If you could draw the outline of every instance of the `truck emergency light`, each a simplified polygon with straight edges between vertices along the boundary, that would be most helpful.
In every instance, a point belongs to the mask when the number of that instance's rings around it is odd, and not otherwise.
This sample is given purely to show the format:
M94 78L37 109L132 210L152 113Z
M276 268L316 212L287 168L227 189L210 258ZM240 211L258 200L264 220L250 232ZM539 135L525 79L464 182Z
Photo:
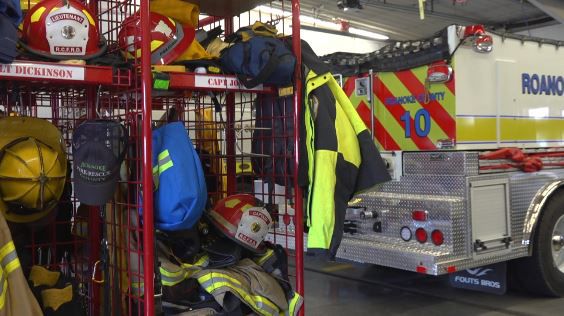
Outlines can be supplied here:
M443 244L444 240L444 236L441 230L433 230L431 234L431 239L434 245L439 246Z
M427 81L431 83L443 83L447 82L451 79L453 68L444 61L438 61L433 63L428 67L427 72Z
M427 221L428 213L426 210L413 210L412 213L412 219L415 221Z
M412 233L408 226L403 226L400 231L400 235L403 240L406 241L410 241L412 237Z
M471 44L476 52L483 53L488 53L492 51L493 47L493 39L491 35L486 35L483 25L471 25L465 27L463 36L462 40L471 40Z
M423 243L427 242L428 236L428 235L424 228L418 228L417 230L416 228L415 235L418 242Z

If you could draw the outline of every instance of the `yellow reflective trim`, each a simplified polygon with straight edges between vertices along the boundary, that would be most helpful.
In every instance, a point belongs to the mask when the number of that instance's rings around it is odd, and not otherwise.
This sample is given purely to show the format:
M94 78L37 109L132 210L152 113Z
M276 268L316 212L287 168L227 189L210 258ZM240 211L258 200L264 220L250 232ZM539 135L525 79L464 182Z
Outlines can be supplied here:
M250 204L246 204L242 206L241 209L242 212L245 212L254 206Z
M159 166L159 173L162 173L167 170L173 166L173 162L172 161L168 161L168 162L164 164Z
M176 285L182 282L183 280L167 281L163 279L161 279L161 283L164 287L165 286L171 287Z
M204 283L208 281L213 278L224 278L229 279L231 280L239 286L241 286L241 283L237 280L230 277L227 277L225 274L217 272L207 272L202 276L198 277L198 281L201 283Z
M241 200L234 198L233 199L229 199L229 200L225 202L225 206L229 208L233 208L234 207L241 202Z
M253 306L255 311L259 311L264 315L272 315L274 314L267 313L263 310L258 309L258 307L254 305L258 302L267 305L275 310L273 311L279 311L279 309L271 303L261 297L252 295L246 293L241 289L232 285L231 283L227 282L214 282L211 289L206 288L207 291L212 292L219 288L223 287L227 287L238 293L246 302ZM257 298L256 302L253 298Z
M172 278L182 277L184 275L184 271L181 270L173 272L169 271L162 267L161 266L160 271L161 274L166 276Z
M382 73L380 77L381 82L386 86L393 96L408 96L413 95L410 89L406 86L404 84L394 72ZM429 115L431 127L429 133L426 137L430 139L434 143L440 139L447 139L448 137L432 115ZM415 113L419 110L424 108L416 98L413 103L398 105L393 105L403 107L404 111L409 111L411 119L415 119ZM439 92L442 93L448 90L444 84L440 85L434 84L430 87L429 93L435 93ZM444 100L440 101L436 101L443 108L449 108L454 109L454 106L445 103ZM405 138L405 131L402 126L402 133L396 136ZM422 71L425 67L421 67ZM409 71L413 74L415 72Z
M259 264L257 265L262 265L269 259L273 256L274 252L272 249L267 249L266 253L263 255L259 257L255 257L255 263Z
M209 264L209 259L208 255L204 255L199 259L198 259L194 265L201 266L207 266L208 262Z
M261 303L276 311L280 310L277 306L266 298L257 295L253 295L244 291L241 287L241 283L237 280L225 274L221 273L214 272L210 272L198 278L198 282L203 286L203 284L209 281L212 281L210 286L205 288L210 294L215 290L221 287L227 287L233 290L239 294L245 301L249 303L253 306L257 303ZM230 282L221 281L217 281L211 279L225 279Z
M509 118L503 117L499 119L500 133L500 141L508 142L509 141L537 141L540 143L544 141L560 141L564 142L564 119L558 118ZM457 141L470 141L477 142L484 141L488 142L497 141L497 119L494 117L458 117L456 121L457 127Z
M151 49L151 51L153 51L157 49L159 47L164 43L163 41L153 40L152 40L150 45Z
M39 21L43 13L45 12L46 8L44 7L40 7L32 14L30 19L31 23L34 23Z
M1 266L0 269L0 281L2 284L2 286L0 290L0 310L2 310L5 305L6 295L7 290L8 292L7 275L5 275L4 271Z
M293 315L293 316L297 315L301 308L303 304L303 298L299 293L295 292L293 297L290 301L288 310L286 314L289 315Z
M144 284L144 282L131 282L131 287L134 288L143 288Z
M57 6L53 7L49 13L51 13L59 9L59 7L55 7Z
M163 268L160 269L161 277L161 284L165 286L173 286L178 284L182 282L185 278L184 273L183 274L181 270L180 273L172 273L168 275L167 274Z
M172 19L173 18L167 17L171 23L175 26L176 26L176 22Z
M162 151L162 152L158 154L157 158L159 161L169 156L169 151L167 150L166 150Z
M15 246L13 242L11 241L7 242L1 249L0 247L0 261L2 261L4 257L5 257L10 253L15 250Z
M95 26L95 24L94 20L90 14L84 9L82 10L83 14L85 14L89 22L92 26Z
M150 44L150 48L151 52L154 51L162 45L165 42L157 40L152 40ZM135 56L136 58L140 58L142 53L141 47L135 50Z
M453 119L455 116L455 96L448 87L446 83L435 83L431 85L429 93L440 92L444 92L444 100L436 100L443 108ZM411 70L412 74L418 79L421 84L425 85L425 81L427 77L428 66L422 66ZM451 63L451 66L454 67L454 63Z
M16 257L15 259L10 262L10 263L6 265L5 269L8 274L20 267L20 263L19 258Z
M159 166L154 166L152 170L153 175L158 174L159 168Z
M483 118L463 117L459 117L456 119L457 131L457 141L496 141L496 118Z

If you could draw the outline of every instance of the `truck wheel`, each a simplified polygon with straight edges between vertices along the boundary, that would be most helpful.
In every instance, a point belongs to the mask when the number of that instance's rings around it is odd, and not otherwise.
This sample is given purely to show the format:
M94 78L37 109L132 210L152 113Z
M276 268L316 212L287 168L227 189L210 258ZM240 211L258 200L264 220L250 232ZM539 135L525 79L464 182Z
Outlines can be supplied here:
M564 296L564 190L559 190L547 203L544 209L534 235L533 253L531 257L519 259L512 263L511 273L517 273L511 277L516 277L521 288L525 291L541 295L559 297Z

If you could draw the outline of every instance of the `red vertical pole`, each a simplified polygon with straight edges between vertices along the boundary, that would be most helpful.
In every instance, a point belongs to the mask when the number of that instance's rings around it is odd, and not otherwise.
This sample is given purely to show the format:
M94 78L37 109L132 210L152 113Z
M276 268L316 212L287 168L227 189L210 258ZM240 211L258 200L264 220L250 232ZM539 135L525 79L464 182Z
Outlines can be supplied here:
M149 316L154 315L154 266L153 201L152 166L152 133L151 129L152 109L151 98L152 80L151 63L150 56L151 52L150 47L150 15L149 0L141 0L141 9L140 22L142 26L142 33L141 48L142 52L141 61L141 72L142 76L141 80L142 106L143 119L142 124L142 176L143 210L143 263L144 269L143 273L144 281L144 315Z
M100 211L99 207L91 206L89 208L89 223L88 227L90 248L89 265L90 267L94 267L96 260L97 262L100 258L101 227L102 221L100 217ZM85 89L86 97L86 104L87 110L86 115L88 119L96 119L97 117L96 101L97 95L96 87L89 87ZM100 296L100 284L95 282L91 282L92 286L90 307L92 315L100 315L100 309L101 305ZM100 275L96 277L102 276Z
M235 97L234 93L227 93L226 98L226 125L225 138L226 152L227 196L234 194L236 191L236 173L235 144L236 140L234 127L235 121ZM228 35L234 33L233 16L225 19L225 34Z
M294 207L295 211L295 238L296 272L296 288L298 293L304 296L304 273L303 256L304 252L303 245L303 200L302 191L298 182L298 168L300 155L305 154L300 152L299 137L300 135L299 130L301 113L302 97L302 77L301 66L302 62L301 53L300 20L300 0L292 0L292 42L293 52L296 58L296 66L294 76L295 87L294 96L294 127L295 125L294 139L295 157L294 155L295 170L294 175L295 203ZM305 308L303 305L298 315L303 316Z

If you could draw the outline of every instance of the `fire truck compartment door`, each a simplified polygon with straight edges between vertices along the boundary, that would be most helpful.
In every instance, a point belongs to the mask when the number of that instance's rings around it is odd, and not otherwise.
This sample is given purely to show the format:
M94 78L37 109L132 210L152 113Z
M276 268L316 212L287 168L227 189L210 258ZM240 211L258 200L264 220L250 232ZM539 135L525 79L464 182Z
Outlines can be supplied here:
M512 241L511 236L510 201L509 200L509 179L505 178L470 181L469 187L470 199L472 242L472 247L475 255L487 254L488 253L509 250Z

